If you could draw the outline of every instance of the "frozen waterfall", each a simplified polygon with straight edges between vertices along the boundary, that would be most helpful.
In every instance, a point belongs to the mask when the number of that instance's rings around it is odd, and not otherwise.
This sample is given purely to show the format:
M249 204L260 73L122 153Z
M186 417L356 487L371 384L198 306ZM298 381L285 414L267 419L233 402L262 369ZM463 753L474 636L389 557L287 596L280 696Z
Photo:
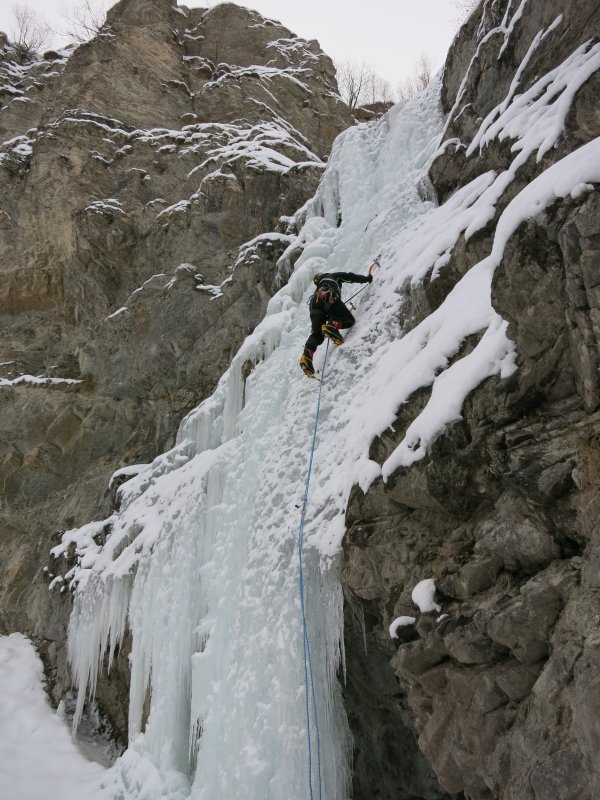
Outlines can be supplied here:
M266 317L240 349L215 392L183 421L176 446L121 486L121 508L111 518L65 534L63 549L74 541L81 560L73 576L77 587L69 634L70 657L79 692L79 714L108 650L109 659L128 627L132 633L129 748L104 778L104 796L148 800L160 797L206 800L275 799L308 797L302 625L299 602L296 540L319 383L305 379L297 365L309 328L306 302L316 272L347 271L363 273L377 254L382 265L372 286L360 295L356 323L345 345L331 353L324 389L307 518L304 554L307 614L319 715L323 799L342 800L349 795L351 743L337 675L343 669L342 602L338 565L347 499L355 481L366 487L382 469L367 457L371 439L391 424L402 397L393 383L402 367L410 373L406 391L420 380L422 386L457 347L465 330L480 329L494 320L488 300L471 321L463 319L451 338L439 324L441 344L419 361L424 342L401 336L402 286L444 256L447 234L434 253L428 227L436 207L423 191L424 169L436 147L442 127L438 81L427 92L373 124L356 126L339 136L317 195L300 213L305 223L298 238L304 249L288 284L271 299ZM464 215L474 198L458 200L452 213ZM93 537L109 524L111 533L101 548ZM319 369L326 348L320 348L314 362Z
M239 350L215 392L183 421L175 447L130 478L120 489L121 507L112 517L66 533L55 556L75 546L79 562L69 575L77 591L69 632L70 661L79 691L77 715L94 689L98 671L131 630L130 747L102 779L99 796L107 800L278 800L308 797L303 640L298 587L297 533L319 384L304 378L297 363L309 329L306 304L316 272L348 271L364 273L376 255L381 263L373 284L359 296L356 325L329 358L309 500L304 551L307 613L319 717L324 800L344 800L349 794L351 744L337 673L343 672L342 599L338 571L346 505L354 483L366 490L373 481L423 458L432 439L460 417L465 396L490 375L506 376L515 369L515 350L491 301L491 281L506 244L521 222L538 214L557 197L588 190L600 177L600 146L595 139L545 169L497 214L497 203L523 163L548 151L559 140L574 95L600 64L600 44L586 43L521 95L514 80L504 101L491 110L471 143L445 142L472 149L510 138L514 162L504 171L480 174L437 207L425 175L443 131L438 79L422 94L372 124L354 126L338 138L316 196L296 216L303 226L291 249L304 248L288 283L270 301L266 317ZM419 308L411 320L409 294L444 271L458 238L479 231L498 215L492 251L460 277L434 310ZM428 399L383 465L369 459L371 441L394 424L399 406L425 385L432 388ZM507 43L524 2L478 43L500 33ZM563 22L560 16L537 36L523 59L523 69L546 33ZM459 345L471 335L477 343L464 354ZM466 75L454 108L459 114ZM325 350L321 347L314 362L320 368ZM96 540L108 530L104 545Z

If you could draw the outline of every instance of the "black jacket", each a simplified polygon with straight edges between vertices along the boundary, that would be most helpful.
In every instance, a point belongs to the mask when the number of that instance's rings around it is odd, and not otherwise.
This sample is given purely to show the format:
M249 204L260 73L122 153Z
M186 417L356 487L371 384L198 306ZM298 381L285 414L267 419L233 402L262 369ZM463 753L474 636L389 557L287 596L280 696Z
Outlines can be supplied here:
M330 305L341 298L341 283L368 283L372 280L371 276L366 276L348 272L335 272L323 274L318 284L314 295L313 296L313 301L318 304Z

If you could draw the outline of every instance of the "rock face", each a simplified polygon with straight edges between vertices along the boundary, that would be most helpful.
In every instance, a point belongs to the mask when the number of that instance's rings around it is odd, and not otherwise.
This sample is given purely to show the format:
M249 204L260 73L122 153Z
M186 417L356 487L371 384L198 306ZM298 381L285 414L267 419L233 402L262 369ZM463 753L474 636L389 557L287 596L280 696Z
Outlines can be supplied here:
M468 398L459 421L437 438L425 459L373 485L366 495L356 487L348 509L343 578L347 595L348 706L358 751L354 798L463 796L475 800L537 800L600 797L597 755L600 739L600 640L599 635L600 465L600 193L591 185L555 203L519 228L509 241L494 278L492 304L507 321L518 355L518 370L510 379L485 381ZM467 241L462 236L438 278L412 289L407 327L435 308L467 269L491 251L497 217L522 188L568 153L600 135L598 66L575 89L564 132L556 147L517 166L510 136L481 147L469 147L489 114L514 92L523 93L578 51L585 54L600 35L600 11L595 2L524 2L515 10L510 2L485 0L463 28L450 53L444 75L442 100L449 117L442 147L429 172L440 203L477 176L490 170L515 172L487 227ZM395 430L373 443L371 457L382 464L425 403L422 389L400 410ZM435 581L440 612L420 613L410 597L415 584L429 577ZM419 749L438 775L439 790L420 766L416 782L405 754L414 727ZM398 639L389 638L388 625L403 614L417 617L416 625L399 628ZM368 725L358 722L360 706L369 708ZM364 619L368 656L357 617ZM359 766L369 757L369 778Z
M3 331L0 364L0 604L2 633L19 630L36 638L49 665L57 700L65 688L64 638L70 602L56 590L48 603L48 576L42 569L58 532L105 514L109 507L108 481L115 468L148 461L171 445L180 418L212 390L242 340L260 319L279 279L275 263L290 241L286 219L313 194L333 138L350 123L350 113L338 97L333 64L314 41L304 42L278 23L228 3L210 10L178 8L172 0L122 0L108 13L107 24L91 42L28 64L17 64L8 41L0 52L3 92L0 98L0 310ZM112 700L113 715L121 732L126 726L115 688L100 689L100 703Z
M169 0L120 0L95 40L73 51L50 54L32 64L15 64L9 43L1 41L0 180L0 313L3 329L0 369L0 632L24 631L40 642L55 699L62 697L69 679L63 654L69 594L49 591L45 564L56 533L107 514L112 500L106 484L116 468L147 461L170 445L181 416L211 391L245 334L257 324L278 281L277 261L290 242L289 217L313 193L333 138L351 119L337 96L332 64L315 43L298 39L281 25L228 3L209 10L178 8ZM355 741L354 800L459 797L475 800L592 800L600 795L597 755L600 744L600 491L600 200L597 186L584 186L521 225L508 242L494 278L493 303L517 348L519 370L506 380L488 379L469 395L459 421L437 438L424 459L375 483L366 494L356 487L348 508L343 572L346 596L347 710ZM484 134L511 101L595 46L600 33L600 11L595 0L484 0L457 38L445 66L442 98L449 121L429 178L440 203L483 174L511 175L486 227L458 242L437 276L409 289L404 324L407 330L437 307L469 268L491 252L497 218L521 190L564 156L600 135L598 58L570 95L565 129L556 147L522 157L510 134L484 142ZM96 694L121 736L125 730L127 664L119 660ZM383 464L428 398L422 388L399 411L395 428L373 443L370 458ZM423 579L434 579L440 611L418 611L411 592ZM401 616L417 618L390 637L389 625ZM559 112L564 97L558 89L552 101Z

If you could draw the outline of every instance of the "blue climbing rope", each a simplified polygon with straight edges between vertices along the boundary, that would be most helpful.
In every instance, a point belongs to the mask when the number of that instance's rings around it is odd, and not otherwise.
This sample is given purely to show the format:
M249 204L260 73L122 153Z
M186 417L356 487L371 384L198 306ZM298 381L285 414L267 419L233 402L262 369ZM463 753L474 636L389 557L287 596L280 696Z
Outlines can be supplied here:
M320 739L316 698L306 617L303 566L303 545L306 510L315 449L320 412L323 381L321 380L319 390L311 448L303 501L298 537L299 577L299 587L303 629L304 653L304 667L306 698L306 716L308 767L308 779L310 800L314 800L313 783L313 755L311 713L311 701L314 721L317 767L318 800L322 800L321 767ZM325 375L329 345L328 341L321 375Z

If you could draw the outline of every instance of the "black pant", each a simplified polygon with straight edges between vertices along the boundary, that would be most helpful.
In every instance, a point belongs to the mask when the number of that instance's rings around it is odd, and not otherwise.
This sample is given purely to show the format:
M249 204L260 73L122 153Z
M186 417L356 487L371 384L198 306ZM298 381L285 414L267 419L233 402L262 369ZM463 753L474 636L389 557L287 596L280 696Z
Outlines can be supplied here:
M353 315L340 299L331 304L327 304L317 300L313 297L310 302L310 316L312 332L305 344L306 349L313 351L325 340L321 328L325 322L338 322L340 328L351 328L355 323L355 319Z

